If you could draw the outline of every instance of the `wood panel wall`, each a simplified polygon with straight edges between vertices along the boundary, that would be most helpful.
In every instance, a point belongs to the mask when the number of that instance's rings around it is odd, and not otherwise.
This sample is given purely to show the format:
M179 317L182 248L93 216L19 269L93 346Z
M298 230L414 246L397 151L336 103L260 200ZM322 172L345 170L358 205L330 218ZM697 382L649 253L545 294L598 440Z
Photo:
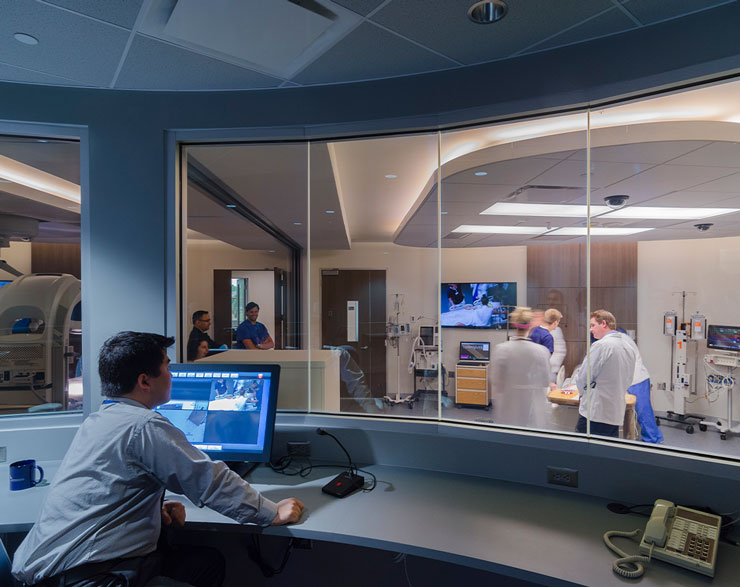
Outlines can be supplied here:
M37 243L33 242L31 248L31 273L67 273L81 279L81 248L79 244L50 243Z
M586 244L563 245L527 247L527 298L529 306L539 309L556 308L564 314L561 326L568 347L565 362L567 377L585 356L588 317L586 313ZM637 243L591 243L591 309L607 309L615 315L618 325L626 330L637 330Z

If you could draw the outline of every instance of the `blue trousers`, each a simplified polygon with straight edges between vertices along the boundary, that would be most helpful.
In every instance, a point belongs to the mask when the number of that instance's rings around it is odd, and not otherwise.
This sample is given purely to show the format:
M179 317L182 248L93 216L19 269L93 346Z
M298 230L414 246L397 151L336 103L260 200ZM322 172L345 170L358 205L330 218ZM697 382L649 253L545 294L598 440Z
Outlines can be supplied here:
M660 443L664 440L662 432L656 423L650 397L650 380L647 379L639 383L633 385L629 388L628 392L636 396L636 403L635 407L637 418L641 428L641 438L643 442Z

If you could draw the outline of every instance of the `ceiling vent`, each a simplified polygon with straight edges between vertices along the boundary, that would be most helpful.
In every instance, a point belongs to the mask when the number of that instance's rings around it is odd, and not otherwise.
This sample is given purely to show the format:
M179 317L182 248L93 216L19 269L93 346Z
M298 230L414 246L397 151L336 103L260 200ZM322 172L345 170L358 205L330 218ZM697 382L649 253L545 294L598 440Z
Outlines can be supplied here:
M174 5L170 2L153 3L142 27L144 33L218 59L284 78L289 79L344 37L362 19L359 15L327 0L208 0L177 0Z

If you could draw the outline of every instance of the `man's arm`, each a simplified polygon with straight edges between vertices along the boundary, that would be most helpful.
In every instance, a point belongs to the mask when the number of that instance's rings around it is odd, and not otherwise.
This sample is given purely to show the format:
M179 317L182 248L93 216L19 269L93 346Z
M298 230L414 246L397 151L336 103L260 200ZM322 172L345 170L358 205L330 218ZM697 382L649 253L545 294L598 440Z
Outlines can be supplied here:
M245 349L254 350L258 349L258 346L249 338L245 338L241 340L241 341Z
M260 349L265 350L272 349L276 346L275 345L273 340L269 334L268 333L265 339L262 343L261 343L257 345L257 348Z

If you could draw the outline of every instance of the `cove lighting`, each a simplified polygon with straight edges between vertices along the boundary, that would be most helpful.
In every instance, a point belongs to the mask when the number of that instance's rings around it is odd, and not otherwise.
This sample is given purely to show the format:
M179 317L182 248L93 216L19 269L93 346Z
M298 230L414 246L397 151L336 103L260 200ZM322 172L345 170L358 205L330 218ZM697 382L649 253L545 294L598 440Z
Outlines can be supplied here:
M592 227L590 231L592 236L625 236L653 230L655 228L639 228L617 227ZM548 233L548 236L552 235L557 236L586 236L587 232L586 227L565 227L563 228L557 228Z
M397 175L393 174L386 174L384 177L387 179L393 179L397 178Z
M585 218L587 215L587 205L579 205L545 204L523 203L499 202L479 213L483 215L522 216L565 217ZM593 216L602 214L613 209L606 206L591 206L591 215Z
M701 208L630 206L604 214L601 218L644 219L671 220L687 220L702 219L740 211L740 209L720 208Z
M450 231L457 233L474 233L497 234L517 234L532 235L542 234L551 230L546 227L522 226L497 226L475 225L462 225Z
M47 193L80 204L81 198L80 186L74 183L7 157L0 155L0 177L23 186Z

